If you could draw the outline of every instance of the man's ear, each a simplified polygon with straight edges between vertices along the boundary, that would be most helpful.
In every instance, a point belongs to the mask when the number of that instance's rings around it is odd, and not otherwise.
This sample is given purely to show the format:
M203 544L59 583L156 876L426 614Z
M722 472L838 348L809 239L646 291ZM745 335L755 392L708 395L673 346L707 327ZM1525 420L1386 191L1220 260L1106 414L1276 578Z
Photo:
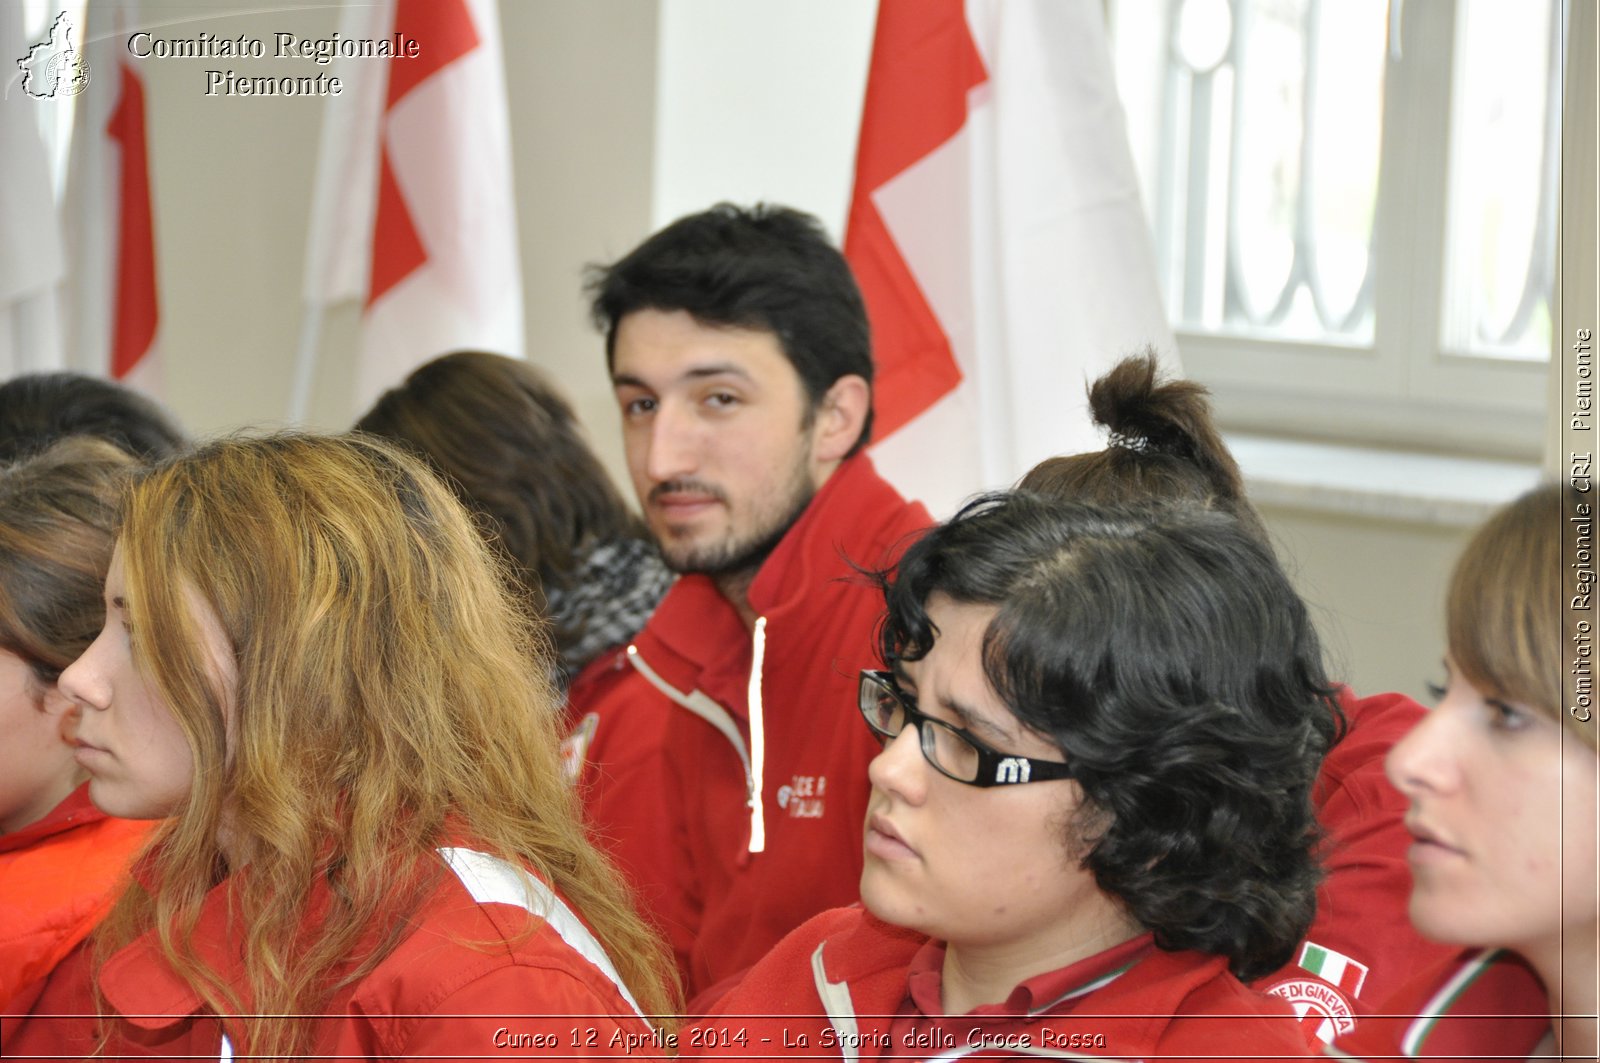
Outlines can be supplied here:
M821 464L840 461L856 444L871 407L871 388L867 381L859 375L850 374L841 377L832 384L816 408L814 432L814 459Z

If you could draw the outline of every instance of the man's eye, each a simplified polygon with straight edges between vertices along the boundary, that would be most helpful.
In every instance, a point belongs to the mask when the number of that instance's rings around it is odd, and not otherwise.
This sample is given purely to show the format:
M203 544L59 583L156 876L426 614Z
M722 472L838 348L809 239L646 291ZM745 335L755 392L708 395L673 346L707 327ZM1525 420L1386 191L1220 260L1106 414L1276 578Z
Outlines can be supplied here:
M646 397L639 397L624 401L622 411L625 416L636 416L654 411L656 404L655 399Z
M706 403L714 407L725 408L730 407L737 404L739 400L737 396L731 393L725 392L715 392L706 397Z

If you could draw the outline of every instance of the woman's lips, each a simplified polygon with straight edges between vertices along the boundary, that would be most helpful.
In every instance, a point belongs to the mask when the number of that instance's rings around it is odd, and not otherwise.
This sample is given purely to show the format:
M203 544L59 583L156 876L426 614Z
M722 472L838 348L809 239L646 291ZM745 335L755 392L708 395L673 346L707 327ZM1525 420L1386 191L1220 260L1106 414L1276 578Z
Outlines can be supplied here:
M1416 863L1426 863L1464 856L1464 851L1448 843L1428 827L1408 818L1405 826L1415 840L1408 851L1408 859Z
M74 757L85 756L110 756L109 752L105 747L99 746L92 742L83 740L81 736L75 734L68 741L74 748Z
M905 840L889 821L880 814L873 814L868 820L865 839L865 847L867 852L884 859L896 859L915 858L919 855Z

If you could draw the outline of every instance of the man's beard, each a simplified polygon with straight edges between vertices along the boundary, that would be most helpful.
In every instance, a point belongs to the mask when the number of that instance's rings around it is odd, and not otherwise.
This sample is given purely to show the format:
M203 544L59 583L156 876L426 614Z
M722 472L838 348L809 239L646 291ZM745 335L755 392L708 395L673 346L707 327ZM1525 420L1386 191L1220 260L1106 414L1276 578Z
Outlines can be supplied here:
M719 542L675 547L669 542L661 542L662 555L668 566L678 573L698 573L720 580L735 576L754 573L777 546L810 503L816 492L805 465L800 465L792 477L786 506L780 516L742 537L725 539Z

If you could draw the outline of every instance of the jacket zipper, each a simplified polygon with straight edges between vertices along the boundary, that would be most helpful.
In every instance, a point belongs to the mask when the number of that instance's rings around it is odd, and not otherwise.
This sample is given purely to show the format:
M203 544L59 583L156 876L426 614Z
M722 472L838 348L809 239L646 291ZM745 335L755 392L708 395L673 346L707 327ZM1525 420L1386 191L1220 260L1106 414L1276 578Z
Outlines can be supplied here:
M747 807L751 812L751 833L747 853L764 852L765 838L760 768L764 753L764 719L761 708L761 675L765 644L765 617L758 617L755 628L752 669L749 688L752 741L757 750L754 760L732 716L721 704L697 689L685 694L669 683L646 662L636 645L628 645L627 657L631 665L665 696L711 725L729 742L740 759L745 778Z

